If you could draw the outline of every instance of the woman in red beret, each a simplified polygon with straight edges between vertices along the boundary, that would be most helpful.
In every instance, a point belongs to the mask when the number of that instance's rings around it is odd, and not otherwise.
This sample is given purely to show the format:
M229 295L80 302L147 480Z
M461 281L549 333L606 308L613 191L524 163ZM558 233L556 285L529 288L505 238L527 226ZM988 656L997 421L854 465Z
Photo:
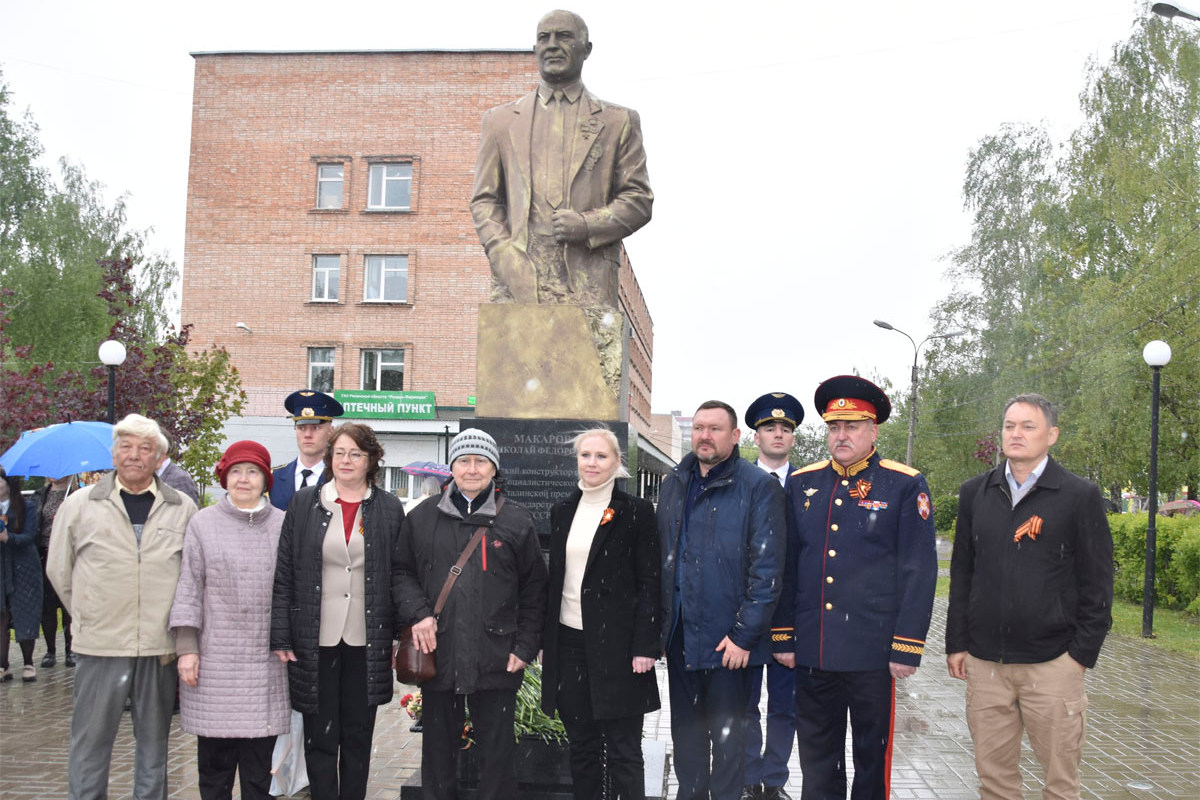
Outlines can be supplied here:
M290 709L285 668L269 649L273 578L284 512L272 506L264 495L272 486L271 459L265 447L250 440L232 443L215 467L226 496L193 516L186 530L181 573L169 621L177 643L182 730L197 735L199 787L202 800L231 799L235 772L239 772L242 799L268 800L271 762L276 735L290 731Z

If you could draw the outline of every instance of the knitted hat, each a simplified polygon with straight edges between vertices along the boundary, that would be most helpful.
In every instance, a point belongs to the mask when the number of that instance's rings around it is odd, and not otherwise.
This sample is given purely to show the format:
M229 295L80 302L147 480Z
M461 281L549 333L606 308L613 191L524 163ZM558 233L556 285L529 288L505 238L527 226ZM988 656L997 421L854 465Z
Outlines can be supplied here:
M268 492L273 487L273 476L270 465L270 455L267 449L259 443L248 440L242 440L230 445L222 456L215 469L222 488L227 488L227 473L235 465L241 463L249 463L259 468L265 476L265 488Z
M499 454L497 445L493 437L479 429L470 428L460 432L451 442L449 453L449 459L451 466L457 458L467 455L480 455L489 459L498 470L499 468Z

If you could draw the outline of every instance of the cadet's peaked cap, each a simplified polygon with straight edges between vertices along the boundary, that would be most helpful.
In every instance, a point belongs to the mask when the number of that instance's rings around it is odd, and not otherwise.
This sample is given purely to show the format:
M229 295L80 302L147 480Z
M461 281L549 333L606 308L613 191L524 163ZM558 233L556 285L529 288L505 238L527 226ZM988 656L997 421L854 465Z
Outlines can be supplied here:
M344 408L336 399L322 392L311 390L302 390L291 393L283 403L296 425L307 424L315 424L331 420L344 414Z
M780 421L788 423L794 428L798 426L804 417L804 410L799 400L789 394L781 392L774 392L759 396L746 410L744 420L749 428L754 429L766 423Z
M890 415L891 407L889 399L881 389L870 381L857 376L841 375L829 379L821 383L816 390L814 398L815 405L825 421L838 420L870 419L878 423L884 423Z

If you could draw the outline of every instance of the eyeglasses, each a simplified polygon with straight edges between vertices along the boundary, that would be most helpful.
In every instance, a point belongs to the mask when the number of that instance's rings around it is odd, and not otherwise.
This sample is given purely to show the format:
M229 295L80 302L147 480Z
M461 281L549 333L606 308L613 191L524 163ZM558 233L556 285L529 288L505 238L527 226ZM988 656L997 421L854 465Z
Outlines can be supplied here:
M359 451L348 451L339 449L332 452L332 458L335 460L341 460L346 459L356 463L367 457L367 454Z

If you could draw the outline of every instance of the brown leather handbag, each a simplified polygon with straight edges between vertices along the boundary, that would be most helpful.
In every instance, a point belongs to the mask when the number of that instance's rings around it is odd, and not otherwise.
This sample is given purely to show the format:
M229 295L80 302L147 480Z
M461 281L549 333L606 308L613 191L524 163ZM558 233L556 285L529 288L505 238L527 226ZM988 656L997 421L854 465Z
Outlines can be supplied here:
M424 654L412 638L412 626L406 626L401 630L394 658L394 666L397 681L403 684L420 685L432 679L436 674L436 651ZM479 544L487 530L488 526L479 526L461 554L456 564L452 567L437 599L433 614L436 619L440 614L454 584L473 551Z

